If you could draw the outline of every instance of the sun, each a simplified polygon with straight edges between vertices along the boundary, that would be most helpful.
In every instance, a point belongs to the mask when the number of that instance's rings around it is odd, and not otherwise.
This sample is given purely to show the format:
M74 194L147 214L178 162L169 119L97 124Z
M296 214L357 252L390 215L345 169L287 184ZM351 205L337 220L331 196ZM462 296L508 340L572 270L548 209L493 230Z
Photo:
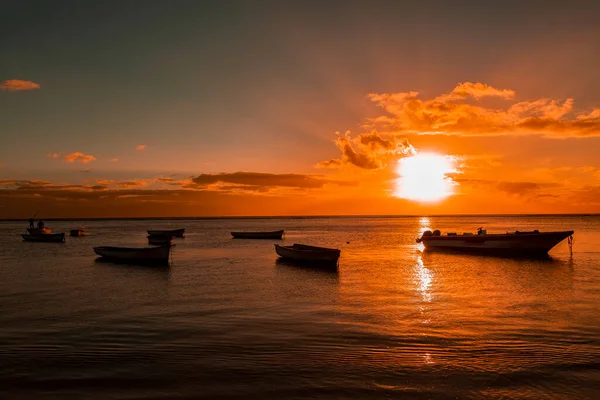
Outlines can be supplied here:
M416 155L400 159L396 171L399 177L396 182L396 189L393 196L420 202L437 202L446 198L454 193L454 189L457 183L450 178L448 174L457 172L455 168L456 161L453 157L432 153L417 153Z

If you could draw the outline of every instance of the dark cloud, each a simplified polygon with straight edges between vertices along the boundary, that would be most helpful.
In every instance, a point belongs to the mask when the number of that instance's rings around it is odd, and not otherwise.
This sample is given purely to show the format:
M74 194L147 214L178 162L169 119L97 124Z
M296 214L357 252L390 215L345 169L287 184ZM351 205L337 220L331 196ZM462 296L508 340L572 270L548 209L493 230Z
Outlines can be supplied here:
M236 185L240 188L244 186L250 187L254 190L274 188L278 187L311 189L320 188L327 184L347 185L349 183L329 180L322 176L316 175L290 174L277 174L249 172L236 172L234 173L202 174L191 178L191 183L186 187L196 187L201 188L216 184L223 184L227 186Z

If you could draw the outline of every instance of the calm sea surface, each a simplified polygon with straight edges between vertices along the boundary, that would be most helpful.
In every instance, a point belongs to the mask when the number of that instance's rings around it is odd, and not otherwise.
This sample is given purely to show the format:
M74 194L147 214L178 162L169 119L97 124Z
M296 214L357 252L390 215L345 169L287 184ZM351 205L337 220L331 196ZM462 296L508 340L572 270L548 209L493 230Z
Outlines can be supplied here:
M269 399L314 398L330 399L429 398L463 398L600 399L600 217L478 217L259 219L127 221L94 221L85 224L89 237L67 239L65 244L22 242L20 236L26 223L0 222L0 394L1 398L154 399L162 398ZM565 241L551 251L549 260L524 260L422 252L414 240L424 228L473 232L481 225L491 233L509 230L576 230L572 257ZM175 240L170 269L97 263L93 245L146 245L145 229L186 227L186 238ZM271 240L231 240L230 230L271 230L286 229L285 244L302 243L341 248L339 272L326 272L278 263ZM48 222L55 233L79 226L80 222Z

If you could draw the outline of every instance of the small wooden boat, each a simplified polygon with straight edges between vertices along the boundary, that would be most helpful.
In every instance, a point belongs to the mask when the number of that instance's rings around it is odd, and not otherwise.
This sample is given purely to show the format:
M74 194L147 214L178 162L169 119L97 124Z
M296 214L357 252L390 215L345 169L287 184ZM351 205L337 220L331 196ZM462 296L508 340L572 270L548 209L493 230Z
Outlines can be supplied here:
M86 235L85 230L82 228L78 228L80 229L74 229L70 230L70 236L75 237L81 237Z
M284 230L279 230L277 231L266 231L262 232L258 231L254 232L231 232L232 238L245 239L281 239L284 233Z
M148 235L156 236L157 235L168 235L174 237L182 237L184 236L185 228L180 228L182 229L166 230L149 230L147 231Z
M23 234L21 235L24 241L37 242L65 242L65 233L56 233L54 234L48 233L46 234Z
M276 253L281 257L285 259L289 259L301 262L307 262L321 264L337 265L338 260L341 252L339 249L334 249L298 244L294 244L291 246L282 246L275 244Z
M456 233L448 233L443 236L439 230L433 231L425 231L420 238L416 239L417 243L423 243L426 249L433 250L444 250L498 255L515 256L541 256L545 255L555 246L563 240L572 236L575 231L540 232L537 230L526 232L519 232L500 234L487 234L487 231L479 228L477 234L469 233L464 233L460 235Z
M51 234L53 229L44 227L45 228L27 228L28 233L32 235L38 235L47 234Z
M168 264L170 252L170 247L166 246L162 246L145 248L132 248L108 246L103 246L99 247L94 247L94 252L98 255L104 258L112 261L138 263L151 264Z
M149 244L156 245L167 246L171 246L172 244L172 236L168 235L148 235L147 237Z

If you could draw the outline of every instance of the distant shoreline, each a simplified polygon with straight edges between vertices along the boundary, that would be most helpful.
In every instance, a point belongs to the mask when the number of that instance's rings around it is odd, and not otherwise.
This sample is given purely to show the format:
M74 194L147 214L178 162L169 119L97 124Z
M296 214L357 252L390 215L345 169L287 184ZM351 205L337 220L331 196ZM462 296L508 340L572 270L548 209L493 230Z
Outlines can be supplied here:
M304 216L205 216L169 217L110 217L88 218L40 218L45 221L117 221L121 220L125 221L148 220L211 220L229 219L233 220L248 219L325 219L360 218L410 218L433 217L593 217L600 216L600 213L576 213L572 214L441 214L419 215L326 215ZM11 222L28 221L30 218L10 218L6 219L0 219L0 222Z

